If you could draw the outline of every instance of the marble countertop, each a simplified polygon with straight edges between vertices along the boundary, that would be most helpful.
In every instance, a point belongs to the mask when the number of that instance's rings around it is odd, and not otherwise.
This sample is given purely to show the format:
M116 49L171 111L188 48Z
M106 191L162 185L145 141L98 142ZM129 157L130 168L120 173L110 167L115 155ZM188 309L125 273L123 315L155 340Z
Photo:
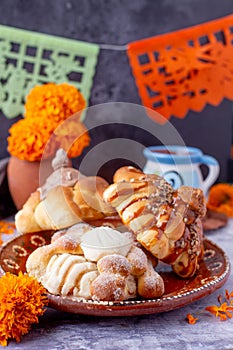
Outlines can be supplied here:
M178 349L187 350L196 350L233 349L233 318L226 321L221 321L217 318L211 315L203 315L195 325L191 325L187 323L186 318L187 313L194 313L202 310L209 305L217 304L217 298L220 294L224 294L225 290L233 291L233 271L224 286L204 298L186 306L175 310L158 314L124 317L97 317L73 314L63 312L48 308L45 313L40 319L39 324L33 326L29 334L23 336L21 342L10 341L7 349L27 349L34 350L41 349L48 349L52 350L59 349L83 349L94 350L103 349L107 350L120 349L134 350L149 349L159 349L174 350ZM231 261L233 261L233 220L229 220L227 226L221 229L206 233L207 238L218 244L224 250Z

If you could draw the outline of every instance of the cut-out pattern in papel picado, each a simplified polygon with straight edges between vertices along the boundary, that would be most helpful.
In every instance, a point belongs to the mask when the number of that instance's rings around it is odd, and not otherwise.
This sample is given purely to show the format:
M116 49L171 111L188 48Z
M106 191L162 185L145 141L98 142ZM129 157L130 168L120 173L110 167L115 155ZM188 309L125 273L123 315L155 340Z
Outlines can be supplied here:
M77 87L83 94L87 102L90 96L99 50L98 45L34 32L16 28L0 26L0 108L7 118L13 118L24 113L24 109L25 97L34 86L50 82L61 83L67 82Z

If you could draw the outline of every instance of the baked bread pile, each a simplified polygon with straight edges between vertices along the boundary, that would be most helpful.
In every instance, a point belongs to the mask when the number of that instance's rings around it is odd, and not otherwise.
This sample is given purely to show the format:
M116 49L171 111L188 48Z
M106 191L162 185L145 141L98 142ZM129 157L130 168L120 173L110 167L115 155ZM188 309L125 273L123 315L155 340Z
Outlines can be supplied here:
M53 182L54 175L48 179L44 186L33 193L23 207L16 215L16 229L22 233L49 230L55 231L50 245L38 248L29 257L27 263L27 270L29 274L36 277L50 293L58 295L70 295L87 299L110 301L121 301L139 296L143 298L155 298L161 296L164 291L164 284L160 275L154 270L158 261L169 264L177 275L184 278L191 277L196 273L203 255L203 235L201 219L205 216L206 210L204 195L201 190L183 186L176 190L162 178L156 175L149 175L131 166L118 169L113 177L113 183L109 185L105 180L97 176L84 177L77 171L66 168L63 174L63 180ZM130 231L132 242L123 249L117 239L118 235L122 235L120 239L123 243ZM115 228L119 223L126 233L119 233L120 229L109 231L111 226ZM88 236L90 241L85 247L85 240ZM118 249L110 249L111 245L121 247ZM104 225L109 226L107 235Z
M136 235L136 239L153 255L160 260L171 265L174 271L181 277L189 277L193 276L198 268L198 263L203 254L203 236L201 218L206 214L206 209L204 196L201 190L190 187L182 186L178 190L174 190L164 179L156 175L148 175L133 167L121 167L114 175L114 183L105 190L103 196L106 202L116 209L123 223Z
M26 264L26 268L29 275L36 277L50 293L65 296L72 296L101 301L121 301L140 296L144 298L155 298L161 296L164 292L164 284L160 275L154 270L153 266L155 259L150 259L137 244L129 237L129 233L120 233L111 229L106 227L93 229L90 225L81 223L74 226L67 230L55 233L50 244L36 249L29 257ZM101 254L99 251L95 252L96 247L89 244L85 249L85 236L88 232L92 235L94 245L99 244L104 239L106 243ZM113 249L109 239L113 233L116 237ZM118 251L116 254L111 250L118 247ZM123 242L126 249L122 249Z

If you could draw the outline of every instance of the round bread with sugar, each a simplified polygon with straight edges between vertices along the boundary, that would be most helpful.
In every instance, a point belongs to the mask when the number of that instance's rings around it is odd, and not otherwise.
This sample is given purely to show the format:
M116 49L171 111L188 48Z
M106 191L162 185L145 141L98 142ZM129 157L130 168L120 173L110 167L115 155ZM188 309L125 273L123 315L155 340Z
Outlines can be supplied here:
M72 187L59 185L49 189L43 199L40 196L40 192L39 190L32 194L24 205L22 209L16 214L15 219L16 228L20 233L35 232L46 230L59 230L83 221L89 222L105 218L115 213L111 206L105 203L102 197L103 190L108 187L108 183L101 177L91 177L82 178Z
M110 273L105 272L101 274L92 282L91 289L91 293L93 300L101 301L122 301L126 299L126 295L125 291L126 285L126 280L123 276L111 273Z
M199 189L183 186L176 190L160 176L152 174L145 174L141 171L131 166L118 169L114 176L114 183L109 186L104 192L103 196L106 202L113 206L116 210L122 221L135 235L138 242L158 259L171 265L174 271L181 277L190 277L195 274L199 266L199 261L202 257L203 253L203 235L201 219L206 214L206 207L203 192Z
M107 272L105 273L119 274L126 277L130 275L132 267L127 258L118 254L112 254L103 257L97 262L97 266L100 273L102 273Z
M127 256L127 258L131 265L131 274L134 276L139 276L143 274L146 271L147 267L147 257L143 250L135 245L133 245Z

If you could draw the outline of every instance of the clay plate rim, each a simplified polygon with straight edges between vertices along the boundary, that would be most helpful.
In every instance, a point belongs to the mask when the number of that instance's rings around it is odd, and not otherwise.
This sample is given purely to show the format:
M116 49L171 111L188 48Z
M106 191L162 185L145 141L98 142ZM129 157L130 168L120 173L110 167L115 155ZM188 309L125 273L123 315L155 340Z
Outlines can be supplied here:
M172 272L164 272L164 277L166 281L165 285L177 285L181 284L181 288L176 290L168 290L161 298L155 299L145 299L129 300L117 303L112 302L84 300L76 297L70 297L56 296L48 293L49 307L59 310L75 314L80 314L96 316L131 316L160 313L170 311L185 306L210 294L224 285L228 278L230 273L230 263L229 259L223 250L216 244L206 238L204 239L205 251L211 255L205 258L201 264L200 268L201 274L199 272L194 278L188 279L181 279ZM4 243L0 250L0 265L2 270L0 274L10 270L3 263L5 251L10 250L15 246L25 248L24 239L27 235L18 235ZM45 237L46 245L54 231L45 231L33 234L37 237ZM18 257L18 262L22 260L22 266L24 266L25 261L25 257ZM35 248L30 247L32 252ZM159 271L162 275L164 271ZM20 270L25 271L22 267ZM33 235L32 233L28 235Z

